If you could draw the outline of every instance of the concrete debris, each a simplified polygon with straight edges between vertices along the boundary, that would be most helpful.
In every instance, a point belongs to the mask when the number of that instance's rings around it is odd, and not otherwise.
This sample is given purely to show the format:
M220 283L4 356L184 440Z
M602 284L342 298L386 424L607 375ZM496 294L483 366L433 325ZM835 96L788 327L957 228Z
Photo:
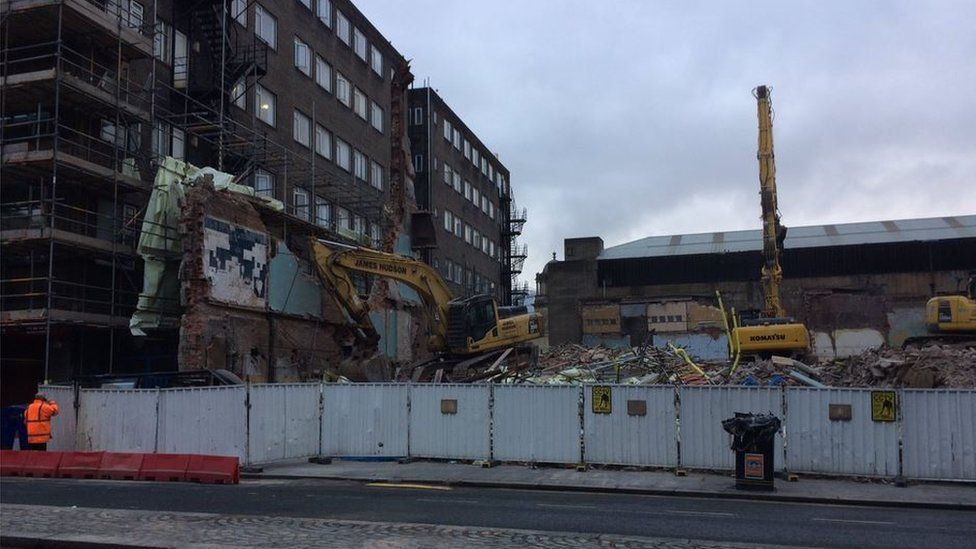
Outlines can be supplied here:
M622 349L603 347L588 348L577 344L566 344L551 348L540 356L537 367L523 373L520 382L544 384L601 383L619 383L640 385L651 384L708 384L708 379L691 369L687 361L678 354L669 350L650 346Z

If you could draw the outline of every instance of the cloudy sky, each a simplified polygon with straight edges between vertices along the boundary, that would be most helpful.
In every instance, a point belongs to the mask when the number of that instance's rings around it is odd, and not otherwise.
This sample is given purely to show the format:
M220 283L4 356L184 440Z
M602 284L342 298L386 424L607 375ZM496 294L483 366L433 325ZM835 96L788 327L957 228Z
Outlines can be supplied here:
M772 86L779 205L786 226L976 213L976 1L932 1L713 2L630 0L600 2L572 0L357 0L357 5L409 60L420 84L426 79L510 169L517 202L530 210L524 237L530 252L523 277L530 282L555 250L562 259L562 238L600 235L608 246L651 235L759 228L756 107L750 90L760 83Z

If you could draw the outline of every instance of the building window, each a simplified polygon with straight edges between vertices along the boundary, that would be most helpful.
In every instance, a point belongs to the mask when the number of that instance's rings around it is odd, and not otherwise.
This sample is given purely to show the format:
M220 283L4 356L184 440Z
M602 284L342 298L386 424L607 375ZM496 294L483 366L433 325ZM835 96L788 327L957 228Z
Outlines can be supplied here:
M243 76L234 84L231 90L231 103L238 107L246 110L246 86L245 79Z
M317 0L317 14L320 21L330 28L332 27L332 7L331 0Z
M170 155L171 135L170 126L166 123L156 119L153 126L152 140L151 147L155 156L161 158ZM108 140L115 139L115 129L112 125L110 131L103 126L102 133L102 139Z
M414 166L415 172L419 173L423 171L423 166L424 162L423 159L423 155L414 155Z
M366 95L357 88L354 91L354 112L364 120L368 120L368 101Z
M172 137L171 156L179 160L185 160L185 132L181 129L174 127L172 129Z
M462 181L460 173L455 170L452 174L453 183L453 187L456 192L461 193L463 192L462 185Z
M459 217L455 215L454 220L454 234L459 238L463 238L464 233L463 232L463 222Z
M377 223L373 223L370 227L370 231L372 246L377 249L381 247L382 244L381 229L380 225Z
M481 206L483 213L488 214L488 207L489 201L487 195L483 194L482 193L481 202Z
M352 217L347 209L341 207L337 207L336 216L337 226L338 228L347 229L351 228L351 223Z
M479 159L480 155L478 150L475 148L473 148L472 153L472 161L475 167L478 167L479 163Z
M175 29L174 35L173 80L173 86L178 89L186 88L188 81L188 65L189 64L187 35Z
M330 132L320 125L316 125L315 136L315 150L317 154L325 158L330 159L332 158L332 137Z
M448 120L444 120L444 137L449 143L452 138L452 125Z
M233 20L245 27L247 26L247 0L231 0L229 8L230 10L230 15Z
M423 125L423 107L416 107L412 110L413 116L412 121L413 125Z
M453 214L448 210L444 210L444 229L449 232L451 232L453 228Z
M477 208L480 202L480 194L478 189L473 187L472 188L472 195L471 200L473 204L474 204Z
M365 220L362 216L356 215L353 219L353 228L354 232L358 235L364 235L366 228Z
M466 159L470 160L471 158L471 146L470 142L466 139L463 140L464 155Z
M257 118L272 126L276 126L276 95L259 85L255 87L255 99Z
M309 220L309 195L308 191L297 187L293 189L293 207L294 215L299 218L305 220Z
M170 64L172 59L172 28L169 24L162 20L158 20L155 27L154 44L154 55L156 59L166 64Z
M445 163L443 170L443 179L445 183L449 186L451 186L453 180L451 167Z
M323 198L317 195L315 197L315 224L322 227L329 228L331 221L331 208L329 203Z
M274 178L272 174L262 170L256 170L254 176L254 190L256 195L274 198Z
M312 5L311 4L311 0L299 0L300 3L306 7L306 8L311 9Z
M495 209L493 203L489 201L488 204L488 214L490 218L494 220L495 218Z
M262 6L257 5L255 9L255 30L257 37L269 45L272 49L276 50L277 24L276 18L267 11Z
M376 103L372 101L370 108L370 121L372 126L377 130L382 133L384 129L384 110Z
M494 258L495 254L495 245L494 241L489 241L489 256Z
M374 44L371 49L371 66L373 71L378 75L382 77L383 62L383 58L382 54L378 48Z
M367 167L367 157L361 152L355 149L354 154L354 173L355 177L366 182L368 176Z
M465 223L464 228L464 236L466 244L472 244L473 238L473 228Z
M336 10L336 32L342 42L349 46L351 41L350 34L350 25L349 21L341 11Z
M310 118L296 109L294 112L293 125L293 137L295 141L306 147L311 147L311 122Z
M348 143L336 137L336 162L341 168L347 171L351 171L352 167L351 154L351 149Z
M328 92L332 93L332 67L321 57L317 55L316 58L316 75L315 73L316 82L321 88Z
M383 190L384 181L384 171L381 165L374 161L371 161L371 171L370 184L375 188L381 191Z
M481 245L481 233L476 230L472 230L472 240L471 244L477 249L480 249Z
M307 76L311 76L311 58L309 46L297 37L294 38L294 61L295 67Z
M357 56L361 58L363 61L367 61L367 51L368 49L366 37L358 28L354 28L354 50Z
M346 106L350 108L352 104L351 93L351 89L349 81L343 76L341 72L336 71L336 97Z
M454 147L459 150L461 150L461 134L459 130L455 129L453 131L453 138L452 142Z
M489 252L489 240L488 238L483 236L482 240L482 244L481 248L483 253L488 254Z
M470 201L472 196L472 190L473 190L471 185L468 181L464 181L464 198Z

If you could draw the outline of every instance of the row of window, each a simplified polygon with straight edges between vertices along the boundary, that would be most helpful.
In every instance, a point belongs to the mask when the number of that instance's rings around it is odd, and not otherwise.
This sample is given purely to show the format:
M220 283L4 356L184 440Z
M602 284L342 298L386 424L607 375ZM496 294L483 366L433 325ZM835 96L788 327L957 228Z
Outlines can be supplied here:
M480 191L467 180L462 181L462 177L459 171L454 170L450 165L444 162L442 174L444 183L451 187L456 191L461 194L477 208L481 209L484 214L494 220L496 215L496 208L486 193Z
M444 210L444 229L449 233L453 234L459 238L463 238L468 244L473 246L487 255L497 260L500 249L494 241L463 221L461 217L448 210Z
M329 28L334 28L337 35L344 44L351 47L357 56L363 61L367 63L378 76L383 77L383 55L375 45L370 45L364 33L358 28L353 26L341 10L333 8L331 0L299 0L305 7L313 11L320 21ZM255 7L255 35L267 44L273 49L277 49L277 19L258 3ZM232 18L245 27L247 23L246 11L247 0L232 0L230 8ZM333 26L333 10L335 14L335 23Z
M475 271L449 259L445 259L442 271L446 280L462 285L470 289L475 293L494 293L495 285L488 276L483 276Z
M185 131L160 120L156 120L153 126L151 137L151 151L158 158L170 156L180 160L185 160L186 135ZM142 128L141 124L134 124L130 126L116 126L113 120L101 119L99 134L100 139L132 152L138 151L141 146L141 136Z
M448 120L444 118L443 129L444 139L451 143L456 150L463 153L464 157L472 162L475 168L480 170L484 176L494 183L500 190L503 186L503 177L500 171L496 170L494 166L489 160L489 154L481 151L464 137L458 128L453 127L453 124Z
M340 103L353 110L362 119L368 122L378 131L382 133L384 129L384 110L379 104L369 99L364 92L357 87L352 86L351 82L340 72L333 70L332 66L319 55L315 53L315 71L314 78L319 87L330 93L334 92ZM312 77L312 51L308 45L296 36L294 44L294 63L296 68L307 76ZM335 80L335 86L333 86L333 72Z

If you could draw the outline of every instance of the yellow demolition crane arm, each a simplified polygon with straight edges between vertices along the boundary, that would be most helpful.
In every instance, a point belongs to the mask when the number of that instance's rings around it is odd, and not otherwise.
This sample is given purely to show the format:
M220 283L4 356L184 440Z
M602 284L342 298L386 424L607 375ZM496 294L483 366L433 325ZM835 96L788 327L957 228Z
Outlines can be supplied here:
M772 112L768 86L759 86L756 90L759 126L758 150L759 172L763 229L763 250L764 264L762 268L762 280L764 292L764 306L761 316L775 318L785 317L785 312L780 297L780 283L782 279L782 270L780 262L781 248L786 235L786 229L781 225L777 202L776 175L773 145Z
M376 337L376 331L370 318L368 305L360 299L355 286L350 277L351 272L370 274L402 282L417 292L423 301L431 336L429 345L432 350L444 350L447 346L447 331L448 305L452 298L451 292L436 270L424 263L409 257L312 238L311 245L314 262L319 273L330 285L336 298L368 338Z

